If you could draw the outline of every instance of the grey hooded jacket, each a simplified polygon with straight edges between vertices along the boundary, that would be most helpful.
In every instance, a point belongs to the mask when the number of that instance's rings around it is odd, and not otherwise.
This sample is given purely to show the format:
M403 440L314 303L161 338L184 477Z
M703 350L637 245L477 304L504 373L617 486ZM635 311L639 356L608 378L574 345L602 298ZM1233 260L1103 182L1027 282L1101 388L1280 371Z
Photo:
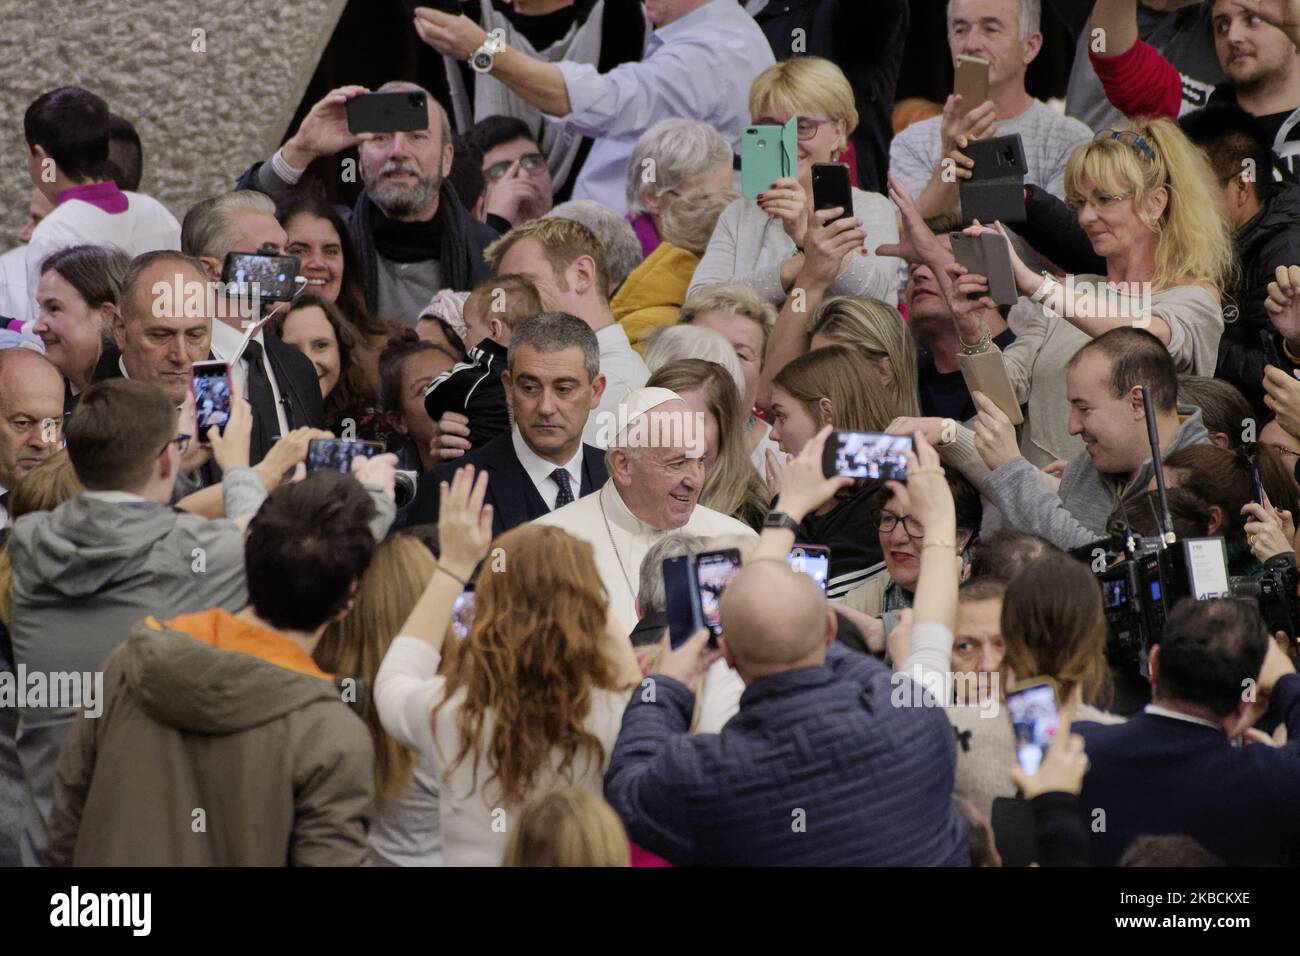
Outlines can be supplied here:
M988 474L982 489L986 498L993 503L1012 526L1043 538L1064 549L1079 547L1105 536L1108 517L1121 498L1126 502L1143 493L1154 474L1151 459L1146 460L1133 478L1123 485L1127 476L1102 474L1094 466L1086 450L1073 458L1065 468L1057 492L1046 485L1038 469L1023 457L1016 458ZM1199 408L1179 405L1178 412L1183 421L1164 454L1192 445L1208 443L1210 439Z

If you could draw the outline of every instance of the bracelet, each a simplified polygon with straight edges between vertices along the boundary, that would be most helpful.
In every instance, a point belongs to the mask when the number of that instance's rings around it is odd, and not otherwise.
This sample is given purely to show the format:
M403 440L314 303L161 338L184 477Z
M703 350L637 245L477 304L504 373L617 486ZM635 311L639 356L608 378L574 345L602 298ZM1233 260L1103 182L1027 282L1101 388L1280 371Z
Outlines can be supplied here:
M1058 284L1056 279L1044 270L1042 282L1034 293L1030 296L1030 300L1036 304L1043 304L1050 295L1052 287Z
M468 588L468 582L448 570L440 563L435 566L435 572L441 572L461 585L462 589Z
M941 420L940 431L940 438L935 447L948 447L956 442L957 424L952 418L945 418ZM946 434L954 436L946 441L943 437Z
M922 549L934 547L942 548L955 552L956 548L956 542L940 541L927 541L922 544Z
M979 339L974 344L968 344L962 340L959 332L957 338L963 354L970 355L981 354L987 351L991 347L992 337L989 329L985 326Z

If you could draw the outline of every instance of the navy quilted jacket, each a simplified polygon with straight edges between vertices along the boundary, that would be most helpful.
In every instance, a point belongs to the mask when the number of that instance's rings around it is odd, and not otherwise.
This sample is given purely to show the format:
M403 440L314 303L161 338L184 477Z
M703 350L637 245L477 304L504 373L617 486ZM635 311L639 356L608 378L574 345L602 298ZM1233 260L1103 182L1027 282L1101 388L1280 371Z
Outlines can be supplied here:
M831 645L825 666L792 671L756 681L743 692L738 712L717 735L687 735L695 697L683 684L659 674L641 684L629 704L604 782L605 794L636 844L679 865L969 865L966 826L951 800L956 752L952 729L940 707L894 706L890 697L913 698L910 681L872 658ZM895 693L895 681L908 684Z

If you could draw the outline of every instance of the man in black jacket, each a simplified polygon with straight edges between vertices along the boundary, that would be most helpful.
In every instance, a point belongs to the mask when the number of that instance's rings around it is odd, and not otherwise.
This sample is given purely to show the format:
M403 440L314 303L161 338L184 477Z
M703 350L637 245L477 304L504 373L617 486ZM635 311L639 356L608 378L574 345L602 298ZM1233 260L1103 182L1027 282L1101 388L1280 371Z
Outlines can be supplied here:
M557 509L599 489L608 478L603 451L581 441L589 413L598 405L605 383L599 369L599 347L594 333L586 323L566 313L550 312L530 319L512 332L504 383L515 426L475 451L422 475L405 524L436 523L440 511L439 484L452 479L456 469L470 464L489 473L486 503L493 506L493 536Z
M418 92L426 95L429 120L426 130L360 135L349 132L345 108L348 100L368 92L363 86L347 86L331 91L311 109L294 135L265 163L253 166L242 175L236 188L262 191L279 200L295 185L313 160L359 146L359 172L365 187L351 212L349 227L363 271L366 306L369 312L413 326L423 307L439 289L468 290L476 280L491 274L482 250L498 237L494 229L472 218L444 178L450 173L454 150L448 117L432 96L415 84L397 81L384 84L377 92Z
M1090 764L1079 803L1090 828L1091 865L1114 865L1135 837L1146 834L1189 835L1231 865L1293 865L1300 860L1300 752L1300 680L1291 661L1268 634L1257 608L1236 598L1182 602L1170 615L1160 644L1152 649L1149 661L1153 699L1144 712L1119 725L1076 724L1074 730L1085 738ZM1287 729L1288 743L1279 749L1251 727L1270 703ZM1233 737L1248 736L1245 746L1233 746Z
M315 365L296 349L287 346L267 328L257 332L239 355L248 324L254 320L252 302L235 295L218 294L213 300L217 310L212 319L211 349L213 358L229 363L235 390L249 400L253 413L253 430L250 445L250 464L257 464L280 437L299 427L324 428L324 411ZM253 191L231 192L200 201L187 212L182 225L181 250L201 262L209 283L220 283L225 256L231 252L262 252L280 256L288 238L276 219L274 205L268 197ZM285 310L287 303L262 303L258 319L275 309Z
M1260 335L1264 333L1275 338L1275 348L1280 348L1264 304L1277 267L1300 263L1300 185L1273 182L1268 139L1258 120L1237 106L1216 104L1183 117L1179 122L1187 136L1205 152L1222 189L1225 216L1234 230L1234 242L1240 273L1223 292L1224 332L1220 342L1216 376L1236 385L1261 417L1267 417L1262 382L1267 359Z

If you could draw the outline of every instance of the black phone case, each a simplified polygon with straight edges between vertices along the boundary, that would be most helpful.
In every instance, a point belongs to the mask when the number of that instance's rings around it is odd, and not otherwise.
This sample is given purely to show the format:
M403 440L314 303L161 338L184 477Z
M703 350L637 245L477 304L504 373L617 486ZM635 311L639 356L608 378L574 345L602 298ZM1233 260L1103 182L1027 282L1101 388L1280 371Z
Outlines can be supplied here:
M1024 183L1027 167L1021 135L1015 134L970 142L963 152L973 161L972 179L960 183L959 190L963 223L969 224L976 220L983 224L991 224L996 221L1012 223L1025 221Z
M426 97L422 91L398 91L392 92L363 94L346 101L347 126L350 133L383 133L408 132L427 129L429 124Z
M853 216L853 202L849 166L839 163L827 163L812 165L812 185L815 211L839 207L844 211L832 221Z

